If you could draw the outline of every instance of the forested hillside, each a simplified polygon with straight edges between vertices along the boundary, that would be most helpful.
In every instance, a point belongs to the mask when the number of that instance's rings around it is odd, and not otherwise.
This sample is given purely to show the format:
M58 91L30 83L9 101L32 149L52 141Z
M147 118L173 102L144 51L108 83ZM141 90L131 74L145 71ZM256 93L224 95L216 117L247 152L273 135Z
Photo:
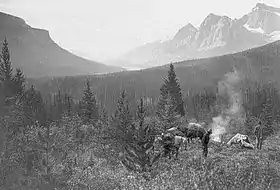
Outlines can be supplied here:
M242 85L244 88L249 87L259 82L265 83L269 81L276 82L277 88L280 78L278 74L280 71L280 40L273 43L257 48L238 53L205 59L200 59L174 63L176 73L180 82L184 100L199 92L208 91L216 94L218 82L222 80L225 74L234 70L238 70L242 79ZM109 113L113 113L115 106L116 99L123 88L127 91L130 102L143 96L148 101L150 106L155 106L159 93L160 86L162 82L162 77L167 76L168 65L165 66L152 68L139 71L135 71L121 72L108 75L90 76L65 77L61 78L47 78L35 80L27 79L28 83L35 85L37 89L41 91L43 96L48 96L48 98L59 91L63 94L70 94L76 100L80 99L82 95L82 90L86 79L89 79L93 89L97 95L100 104L105 105L108 109Z
M3 42L0 63L0 115L1 138L0 171L0 189L53 189L65 190L74 189L203 189L280 189L279 123L280 99L276 74L279 61L278 51L279 42L238 54L173 64L164 67L134 72L125 72L109 76L82 77L48 80L45 85L27 85L23 71L13 68L9 54L8 42ZM174 126L185 126L189 121L206 122L206 129L213 129L213 135L222 141L210 140L208 157L202 157L201 142L188 143L186 149L181 149L178 160L162 158L162 150L154 144L155 138L167 129ZM262 150L250 150L237 147L229 147L224 143L236 133L247 134L253 140L252 128L261 120L264 124L264 146Z

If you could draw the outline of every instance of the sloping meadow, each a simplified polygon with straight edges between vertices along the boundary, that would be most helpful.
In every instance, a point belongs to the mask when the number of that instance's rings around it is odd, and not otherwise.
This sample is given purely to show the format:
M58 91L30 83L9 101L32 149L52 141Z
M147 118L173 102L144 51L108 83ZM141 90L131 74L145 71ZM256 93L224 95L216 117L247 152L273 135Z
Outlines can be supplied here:
M158 189L162 190L169 189L246 189L280 189L280 153L277 146L280 142L278 136L274 136L265 141L263 150L253 150L243 149L236 145L228 147L224 144L217 143L212 141L209 145L209 155L205 160L202 156L202 149L201 144L197 142L189 145L187 151L181 150L177 160L172 159L162 158L155 164L152 172L144 174L138 174L127 171L122 165L112 168L105 164L97 164L96 167L88 168L86 174L77 175L71 181L76 181L75 185L70 185L73 189L77 188L102 189ZM97 173L97 168L99 168Z

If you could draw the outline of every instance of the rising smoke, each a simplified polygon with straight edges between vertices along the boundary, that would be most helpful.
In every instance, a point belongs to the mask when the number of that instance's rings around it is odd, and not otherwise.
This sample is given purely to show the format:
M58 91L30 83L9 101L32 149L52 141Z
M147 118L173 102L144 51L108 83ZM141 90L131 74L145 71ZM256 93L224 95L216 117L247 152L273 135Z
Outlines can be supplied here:
M212 136L213 140L220 142L221 142L221 135L225 134L225 133L229 132L229 124L232 119L237 118L243 118L242 110L242 97L240 92L241 91L236 88L239 83L241 79L240 77L240 73L236 70L232 72L228 73L225 75L225 79L219 82L218 85L218 93L223 96L225 95L229 97L229 106L225 108L222 108L220 115L216 117L212 118L212 125L211 125L213 132Z

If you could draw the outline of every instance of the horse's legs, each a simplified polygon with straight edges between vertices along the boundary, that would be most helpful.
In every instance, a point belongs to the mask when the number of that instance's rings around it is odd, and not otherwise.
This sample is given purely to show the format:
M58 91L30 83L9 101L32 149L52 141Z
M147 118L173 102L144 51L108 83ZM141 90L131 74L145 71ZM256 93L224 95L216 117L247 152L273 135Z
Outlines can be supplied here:
M164 146L164 152L163 157L166 157L169 152L169 150L167 146Z
M172 150L169 150L169 159L173 158L172 157Z
M169 155L169 159L173 158L172 157L173 151L173 147L169 147L169 153L168 151Z
M178 159L179 149L179 147L176 147L175 151L176 149L176 159Z
M208 148L207 145L203 145L203 153L204 157L207 157L208 152Z
M169 148L169 158L170 160L175 153L176 155L176 147L172 146L170 147Z
M171 159L172 147L169 146L171 145L165 145L164 148L164 157L169 156L169 159Z

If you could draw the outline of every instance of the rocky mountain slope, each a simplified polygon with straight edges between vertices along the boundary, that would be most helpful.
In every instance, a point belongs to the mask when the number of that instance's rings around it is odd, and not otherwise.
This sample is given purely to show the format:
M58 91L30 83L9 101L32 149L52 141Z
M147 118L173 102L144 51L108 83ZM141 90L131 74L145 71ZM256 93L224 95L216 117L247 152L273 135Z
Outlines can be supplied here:
M226 16L220 16L212 13L207 16L198 28L195 27L190 23L180 29L175 35L173 39L166 41L158 41L144 45L129 52L114 62L118 65L146 68L156 66L163 65L172 62L176 62L196 58L203 58L238 52L247 49L260 46L280 39L280 8L271 7L265 4L258 3L252 10L251 12L238 19L232 19Z
M4 13L0 13L0 40L3 41L5 37L7 38L9 45L11 56L11 60L14 68L20 67L24 72L27 77L59 76L66 76L81 75L97 73L113 72L123 70L122 68L114 66L110 66L92 61L84 59L73 54L57 45L51 38L48 31L40 29L33 28L25 23L23 19Z

